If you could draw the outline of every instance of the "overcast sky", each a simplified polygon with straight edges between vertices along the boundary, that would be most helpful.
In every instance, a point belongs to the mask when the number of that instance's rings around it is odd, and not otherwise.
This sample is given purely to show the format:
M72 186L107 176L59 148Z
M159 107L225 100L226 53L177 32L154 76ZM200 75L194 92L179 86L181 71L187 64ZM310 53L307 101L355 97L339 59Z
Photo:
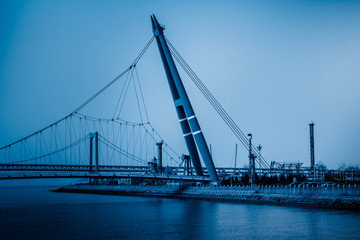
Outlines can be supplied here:
M5 145L36 131L70 113L94 93L127 68L152 36L150 14L155 14L161 24L166 25L165 34L239 126L246 133L252 132L254 144L263 146L262 154L267 161L290 162L303 162L307 167L310 163L309 144L309 122L315 121L315 158L331 168L336 168L343 163L355 165L360 163L360 6L360 1L195 1L107 1L37 1L2 1L0 7L0 146ZM187 153L156 44L154 42L137 66L151 122L166 141L180 153ZM233 166L236 139L209 104L188 78L184 76L183 80L207 141L213 148L215 166ZM100 108L114 107L118 92L110 91L109 101L96 106ZM247 154L244 148L239 147L238 167L248 163Z

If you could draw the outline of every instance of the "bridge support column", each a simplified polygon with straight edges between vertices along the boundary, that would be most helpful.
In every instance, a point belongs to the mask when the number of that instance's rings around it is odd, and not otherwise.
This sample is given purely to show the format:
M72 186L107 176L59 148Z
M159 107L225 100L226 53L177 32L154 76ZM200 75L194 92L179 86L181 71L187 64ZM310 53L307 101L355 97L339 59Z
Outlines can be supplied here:
M189 155L184 155L183 153L182 158L183 159L185 168L184 169L184 175L192 175L192 171L191 160Z
M89 167L89 172L92 173L93 171L93 140L94 136L91 132L90 135L90 152Z
M161 170L163 170L162 161L162 149L163 141L161 141L157 143L156 144L158 148L158 157L157 161L158 161L157 165L158 171L161 175L163 171Z
M98 173L99 172L98 163L99 158L98 153L99 144L98 137L98 132L95 132L95 173Z

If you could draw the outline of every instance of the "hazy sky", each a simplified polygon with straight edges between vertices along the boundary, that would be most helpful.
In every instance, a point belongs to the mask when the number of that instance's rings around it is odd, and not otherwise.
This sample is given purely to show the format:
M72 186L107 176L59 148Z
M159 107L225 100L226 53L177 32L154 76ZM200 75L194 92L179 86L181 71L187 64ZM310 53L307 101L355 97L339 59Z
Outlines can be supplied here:
M152 36L150 14L154 13L161 24L166 25L165 34L244 132L253 134L254 145L263 144L263 154L267 161L291 162L298 161L310 165L309 142L309 122L315 121L315 156L317 162L321 161L331 168L336 168L342 163L360 165L360 1L176 1L46 1L7 1L1 0L0 5L0 146L5 145L38 130L68 114L122 71L127 68ZM162 137L181 154L186 149L155 41L138 65L138 70L151 121ZM208 143L212 144L216 166L233 166L236 139L191 81L184 76L184 83ZM240 146L238 166L247 164L247 152ZM96 105L100 108L114 107L114 101ZM116 90L114 95L104 99L116 101Z

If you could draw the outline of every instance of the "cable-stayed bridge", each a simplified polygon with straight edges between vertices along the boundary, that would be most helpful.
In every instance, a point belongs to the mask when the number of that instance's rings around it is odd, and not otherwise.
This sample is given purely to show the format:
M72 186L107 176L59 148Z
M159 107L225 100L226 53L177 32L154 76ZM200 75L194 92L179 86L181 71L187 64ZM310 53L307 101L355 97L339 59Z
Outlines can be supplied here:
M240 129L170 42L163 34L164 28L158 23L155 16L151 16L154 35L135 59L129 67L77 108L61 119L25 137L0 148L0 179L39 178L125 178L194 181L200 182L219 181L218 170L214 164L207 144L182 82L176 66L180 66L206 98L240 142L251 154L249 163L255 171L255 164L262 166L264 170L269 169L269 165L261 155L258 149L252 146L248 138ZM177 154L158 133L150 122L137 69L137 64L155 39L157 43L182 131L189 155ZM114 106L111 116L105 117L90 114L85 110L99 97L118 82L121 82L118 99ZM136 108L131 110L131 114L137 114L138 121L130 121L123 117L128 97L132 97ZM232 167L225 171L233 171Z

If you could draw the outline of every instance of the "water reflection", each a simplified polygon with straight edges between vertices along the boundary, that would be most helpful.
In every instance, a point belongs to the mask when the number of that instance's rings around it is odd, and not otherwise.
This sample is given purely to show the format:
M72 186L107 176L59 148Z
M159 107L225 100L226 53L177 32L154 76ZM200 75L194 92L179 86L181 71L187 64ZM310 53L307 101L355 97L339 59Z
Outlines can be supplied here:
M110 196L83 194L55 193L49 192L47 187L28 188L0 188L0 227L1 239L48 239L50 235L52 239L204 239L208 240L215 239L335 239L343 238L348 239L357 239L359 235L360 223L360 214L356 212L334 210L242 204L203 201L150 198Z

